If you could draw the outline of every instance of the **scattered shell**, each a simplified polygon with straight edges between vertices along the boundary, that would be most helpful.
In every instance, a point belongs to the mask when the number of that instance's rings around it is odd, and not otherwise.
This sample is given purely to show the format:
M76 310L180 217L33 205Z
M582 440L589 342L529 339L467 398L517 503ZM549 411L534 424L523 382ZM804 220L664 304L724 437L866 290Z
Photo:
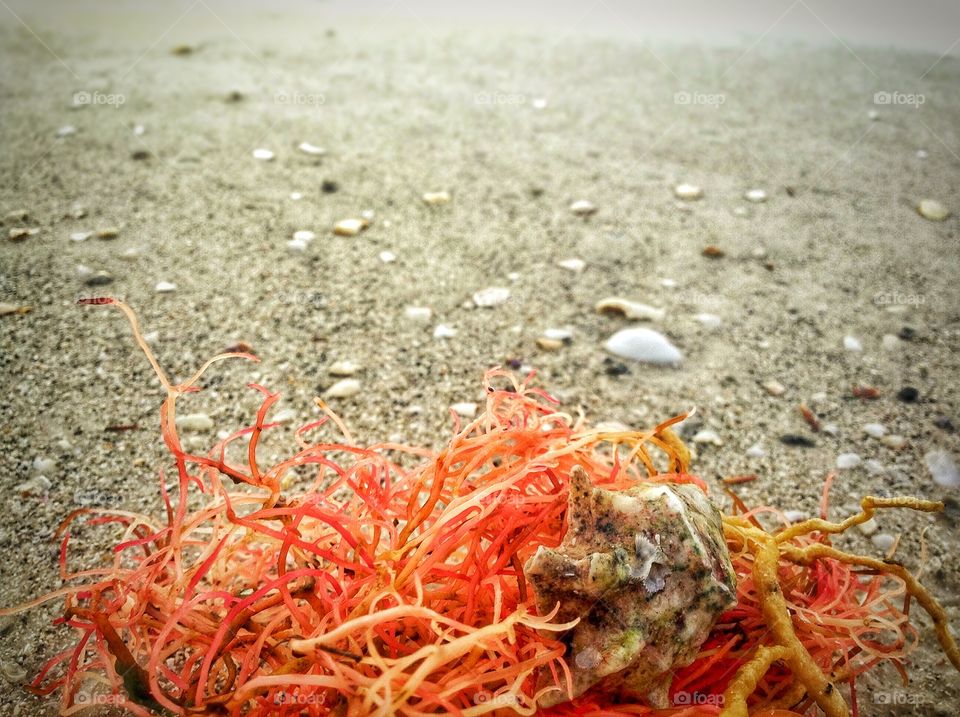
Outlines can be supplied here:
M558 266L569 271L576 272L582 272L587 264L582 259L576 258L570 258L558 262Z
M357 395L361 390L361 384L359 380L350 378L345 378L335 383L326 390L325 396L333 398L345 398Z
M871 543L883 553L888 553L896 543L896 537L887 533L877 533L871 537Z
M766 191L762 189L757 188L748 190L744 195L744 198L748 201L756 203L761 203L766 201L768 197Z
M757 443L750 447L746 451L746 456L756 458L761 458L766 456L766 451L760 443Z
M0 316L4 316L18 314L27 314L31 309L31 307L27 306L12 304L13 303L0 302Z
M83 231L81 232L75 232L70 234L68 238L72 241L79 242L85 241L90 238L93 234L93 232L87 231Z
M203 432L212 430L214 426L214 422L208 414L204 413L183 414L176 418L176 423L182 430L190 432Z
M275 157L275 153L269 149L263 148L258 148L253 150L252 155L254 158L263 161L272 161Z
M302 152L309 155L318 156L326 154L326 150L323 148L312 144L308 142L302 142L298 145L298 149Z
M177 287L175 283L165 281L161 281L156 284L155 289L156 293L171 293L175 291Z
M947 451L938 449L929 452L924 456L924 460L934 480L938 485L951 488L955 488L960 487L960 472L953 458Z
M510 296L510 290L504 287L488 287L473 294L473 301L476 306L484 308L494 307L503 304L509 300Z
M715 330L721 328L723 322L722 321L721 317L714 314L706 313L697 313L694 318L706 328Z
M454 338L457 334L457 330L444 324L438 324L435 328L433 334L434 338L441 339Z
M348 360L341 360L335 362L329 366L327 370L330 375L340 377L346 377L354 375L359 368L358 364Z
M604 345L606 350L620 357L658 365L673 365L682 361L683 355L665 336L651 329L643 327L634 327L619 331L608 339Z
M684 200L696 200L702 198L703 192L699 186L687 183L682 183L674 186L674 195L678 198Z
M863 429L868 436L875 438L882 438L886 433L886 428L881 424L874 423L864 424Z
M762 385L769 395L777 397L783 395L786 390L782 384L775 380L770 380L763 383Z
M608 297L598 302L595 307L597 313L619 313L629 319L658 321L663 319L666 314L665 310L617 297Z
M462 402L453 404L449 407L458 415L465 418L474 418L477 413L478 407L476 403L468 402Z
M843 338L843 346L845 350L852 352L861 352L863 349L861 342L853 336L848 335Z
M882 444L894 450L902 450L907 444L907 439L900 435L896 434L886 435L880 438Z
M95 233L96 238L103 240L109 240L116 239L119 235L119 229L116 227L106 227L99 230Z
M451 196L449 192L445 191L439 191L437 192L427 192L422 195L422 200L429 205L439 205L449 203L451 200Z
M861 457L855 453L841 453L836 460L836 467L840 470L851 469L859 466L862 462Z
M917 206L917 212L923 217L932 221L944 221L950 216L951 212L942 204L936 200L928 199L922 199Z
M409 306L405 308L404 313L406 318L420 322L429 322L432 317L432 310L427 307Z
M697 432L693 437L693 442L700 444L710 444L718 446L723 445L723 442L719 435L715 431L708 429L704 429Z
M379 255L380 260L384 263L392 263L396 261L397 257L393 252L389 251L382 251Z
M293 233L293 239L305 242L309 242L315 239L316 235L313 231L307 230L298 230Z
M368 227L370 223L368 220L361 218L349 218L338 221L334 226L333 231L334 235L350 237L357 235Z
M569 207L571 212L578 216L588 216L593 214L597 211L597 207L591 202L587 200L576 200Z

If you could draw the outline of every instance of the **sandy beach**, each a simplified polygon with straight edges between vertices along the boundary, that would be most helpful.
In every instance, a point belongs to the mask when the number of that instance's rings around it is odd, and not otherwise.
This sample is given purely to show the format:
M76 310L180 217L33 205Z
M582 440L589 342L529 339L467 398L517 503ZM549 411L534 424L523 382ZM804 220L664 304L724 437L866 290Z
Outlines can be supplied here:
M180 379L226 347L247 341L263 362L219 364L180 411L209 414L216 428L190 437L197 448L252 420L258 397L244 385L253 381L280 391L295 420L270 438L263 452L280 457L292 448L292 425L317 416L313 400L338 380L327 372L334 361L354 361L360 393L329 401L363 443L391 439L436 447L451 433L451 404L482 401L482 372L497 365L536 369L536 383L591 420L646 427L696 406L682 430L697 452L694 467L725 506L721 477L756 473L736 491L748 502L816 514L824 479L844 453L859 456L833 483L833 517L848 515L863 495L912 495L947 503L938 517L890 514L876 531L901 538L897 557L916 570L925 533L924 580L960 627L960 508L957 489L934 482L925 455L960 456L960 251L960 60L951 55L859 46L737 42L710 46L561 32L517 33L297 18L267 11L221 16L196 5L182 22L125 12L105 26L107 13L72 11L34 17L1 12L0 206L6 238L0 244L0 303L30 310L0 316L0 364L5 398L0 413L1 546L0 605L9 606L58 587L56 525L74 507L93 504L160 514L156 471L168 464L158 432L159 385L119 313L75 306L83 295L120 295L134 307L163 366ZM952 715L960 705L960 680L938 648L926 617L915 612L922 637L905 686L892 669L870 674L860 685L861 715ZM58 602L0 622L0 717L56 714L55 700L34 698L16 685L73 640L66 629L50 627ZM609 296L662 308L663 318L641 323L664 334L685 356L676 368L612 357L602 346L614 332L639 322L593 309ZM475 306L473 294L488 287L509 288L509 299L488 309ZM854 530L842 543L862 553L882 555L872 536ZM333 235L336 221L366 217L371 226L354 237ZM924 218L915 207L934 199L953 213L942 222ZM572 339L545 350L536 343L550 329L568 330ZM702 188L700 199L680 200L673 190L683 182ZM822 428L814 433L797 408L804 403ZM424 203L426 192L449 192L449 203ZM597 209L583 217L569 209L579 199ZM855 397L854 386L876 388L875 399ZM408 316L407 307L430 308L426 321ZM297 149L304 142L326 150L322 156ZM784 435L798 435L811 445L787 445ZM288 243L305 230L316 238ZM579 271L558 263L582 259ZM760 188L766 201L744 198Z

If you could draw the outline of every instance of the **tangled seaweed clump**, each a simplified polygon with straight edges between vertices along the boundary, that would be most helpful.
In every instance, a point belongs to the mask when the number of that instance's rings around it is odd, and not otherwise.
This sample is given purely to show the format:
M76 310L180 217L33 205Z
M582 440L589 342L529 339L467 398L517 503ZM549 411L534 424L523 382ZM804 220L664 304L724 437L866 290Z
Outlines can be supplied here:
M93 692L137 715L307 715L543 713L557 715L653 715L654 707L597 689L546 709L573 684L565 635L576 622L556 623L557 609L540 615L522 567L540 547L557 548L566 534L569 477L578 465L596 486L619 491L645 482L705 485L688 472L689 454L670 429L683 415L646 431L602 431L559 411L552 397L500 369L486 372L486 410L468 425L455 424L453 436L439 453L392 443L358 447L334 413L295 431L297 453L270 468L259 465L257 447L278 394L252 384L264 396L255 421L200 455L184 449L176 429L176 402L214 361L243 353L216 356L185 383L172 384L142 338L133 311L115 299L91 299L80 303L113 305L125 312L166 393L160 412L162 437L176 464L175 490L161 482L163 518L116 510L85 508L72 512L61 526L60 571L66 587L3 614L19 612L51 599L65 600L61 623L75 630L77 643L47 661L29 687L37 694L59 693L62 715L84 708ZM884 662L906 675L904 662L919 639L908 612L913 600L931 615L943 650L959 670L960 656L941 606L900 563L849 554L833 546L830 539L882 509L940 510L941 504L913 499L864 498L862 512L838 524L826 521L826 489L822 517L769 532L756 518L770 509L749 510L736 499L734 514L723 516L723 529L737 579L737 604L722 615L690 664L676 670L668 693L672 707L656 714L784 716L820 710L831 717L849 714L858 676ZM123 529L110 564L72 573L68 563L71 526L78 521ZM303 492L286 492L284 477L305 466L314 471L313 484ZM310 442L307 437L333 424L344 439ZM227 461L228 446L246 440L245 461Z

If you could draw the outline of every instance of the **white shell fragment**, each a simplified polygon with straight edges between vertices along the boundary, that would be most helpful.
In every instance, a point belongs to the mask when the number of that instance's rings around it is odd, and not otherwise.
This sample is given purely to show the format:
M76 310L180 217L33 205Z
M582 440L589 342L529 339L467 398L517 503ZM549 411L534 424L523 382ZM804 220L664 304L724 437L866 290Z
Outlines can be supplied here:
M292 238L295 240L306 242L310 242L316 238L316 234L312 231L308 230L299 230L294 232Z
M175 283L165 281L161 281L156 284L155 289L156 293L171 293L175 291L177 287Z
M486 308L494 307L506 303L509 299L511 294L509 289L504 287L489 287L473 293L473 302L477 307Z
M682 353L664 336L658 332L644 327L634 327L619 331L608 339L604 345L606 350L620 357L642 362L660 365L672 365L680 363L683 359Z
M775 380L769 380L763 383L764 390L771 396L778 397L785 393L786 389L781 383Z
M936 449L929 452L925 455L924 460L932 476L935 483L941 486L951 488L956 488L960 487L960 472L952 456L945 450Z
M608 297L598 302L595 306L597 313L619 313L629 319L658 321L663 319L666 314L665 310L640 303L617 297Z
M384 263L391 263L395 262L397 258L396 254L390 251L382 251L379 255L380 261Z
M843 346L845 350L852 352L861 352L863 349L861 342L855 337L848 335L843 338Z
M333 398L345 398L354 396L360 393L361 389L361 383L358 379L345 378L335 383L326 390L324 395Z
M474 418L477 413L478 407L476 403L468 402L462 402L453 404L449 407L459 416L466 418Z
M558 262L558 266L569 271L577 273L583 271L587 264L582 259L576 258L570 258Z
M748 201L756 203L761 203L766 201L768 197L766 191L762 189L757 188L748 190L744 195L744 198Z
M457 330L444 324L438 324L435 328L433 334L434 338L441 339L454 338L457 334Z
M942 204L936 200L928 199L922 199L917 206L917 212L923 217L932 221L944 221L950 216L951 212Z
M863 426L864 433L873 438L882 438L886 433L886 429L882 424L874 423L868 423Z
M333 233L338 236L343 236L350 237L355 236L367 228L370 224L369 220L362 218L348 218L336 222L333 229Z
M341 360L335 362L328 367L328 373L333 376L343 377L351 376L356 373L359 367L356 363L348 360Z
M71 241L78 242L86 241L88 239L94 234L90 231L83 231L81 232L77 232L71 233L69 237Z
M405 318L415 321L425 323L430 321L432 317L432 310L428 307L407 306L404 311Z
M427 192L423 194L422 199L427 205L439 205L449 203L451 200L451 196L449 192L445 191L437 191L435 192Z
M597 211L597 207L591 202L587 200L576 200L570 206L570 211L577 216L589 216Z
M298 144L298 150L308 155L319 156L326 154L326 150L323 148L305 141Z
M183 414L177 417L176 425L181 429L188 432L205 432L213 429L214 423L211 417L204 413Z
M275 157L275 153L269 149L263 148L258 148L253 150L252 155L254 158L263 161L272 161Z
M846 470L855 468L861 465L862 461L861 457L855 453L843 453L838 455L836 461L836 468L840 470Z
M674 186L674 193L677 198L683 200L696 200L702 198L703 194L703 190L699 186L687 183L682 183Z
M693 442L700 444L710 444L718 446L723 446L723 441L717 432L710 429L702 429L693 436Z

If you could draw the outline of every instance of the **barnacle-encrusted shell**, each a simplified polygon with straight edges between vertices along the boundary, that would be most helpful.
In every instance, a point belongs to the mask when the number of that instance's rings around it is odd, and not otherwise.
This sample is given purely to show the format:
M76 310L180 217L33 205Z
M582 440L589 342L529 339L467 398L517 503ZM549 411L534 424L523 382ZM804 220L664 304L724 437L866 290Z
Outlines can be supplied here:
M523 569L535 592L538 611L546 615L560 602L556 622L581 619L563 638L568 646L566 658L572 672L574 697L600 682L603 689L645 698L652 706L665 706L673 669L691 663L719 615L736 604L736 581L723 533L720 512L696 485L687 484L647 484L619 492L594 487L584 470L577 466L570 475L568 530L561 545L554 549L541 546ZM541 703L544 707L567 699L564 692L548 693Z

